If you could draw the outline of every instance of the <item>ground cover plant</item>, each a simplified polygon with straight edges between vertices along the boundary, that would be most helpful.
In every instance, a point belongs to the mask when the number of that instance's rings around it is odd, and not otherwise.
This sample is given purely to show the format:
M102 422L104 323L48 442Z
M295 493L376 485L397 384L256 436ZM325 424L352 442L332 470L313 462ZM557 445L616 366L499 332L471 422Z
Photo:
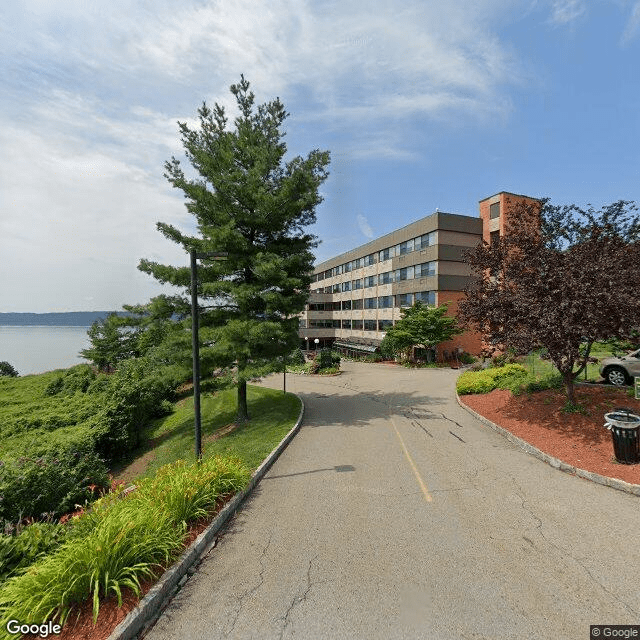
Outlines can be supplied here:
M243 425L235 425L236 405L234 389L229 388L210 393L203 393L201 399L202 427L202 449L204 458L217 454L237 457L252 470L256 469L295 424L300 411L300 402L296 396L278 390L248 385L247 400L253 416L249 422ZM143 431L141 446L122 459L112 470L116 477L128 480L153 474L160 466L182 459L189 460L194 457L194 421L193 396L188 396L176 402L170 415L155 420Z
M140 481L135 490L125 496L111 493L100 499L73 524L65 541L54 552L38 561L21 574L9 578L0 588L0 638L12 637L6 632L6 621L16 619L26 623L54 620L64 623L73 607L90 598L93 604L94 621L99 613L100 599L113 593L120 602L125 586L139 593L141 578L155 575L176 556L186 534L188 524L212 512L221 498L246 486L251 474L249 468L236 459L216 456L205 460L200 464L180 461L162 468L152 477Z

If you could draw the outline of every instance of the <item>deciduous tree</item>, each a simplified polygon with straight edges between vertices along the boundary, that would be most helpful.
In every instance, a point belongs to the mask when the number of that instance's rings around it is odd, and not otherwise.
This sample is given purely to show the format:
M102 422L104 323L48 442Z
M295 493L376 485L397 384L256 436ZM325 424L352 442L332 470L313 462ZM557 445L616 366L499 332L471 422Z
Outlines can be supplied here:
M384 353L408 353L415 347L427 349L435 347L442 342L449 340L454 336L463 333L462 329L458 327L455 317L446 316L447 308L446 304L435 307L426 306L417 300L412 307L401 309L401 319L397 321L395 325L387 330L380 349Z
M591 205L584 210L574 205L551 205L547 198L541 201L539 224L523 224L524 220L535 220L534 205L522 203L515 205L508 232L494 244L483 243L466 256L477 278L466 290L467 299L459 304L459 317L469 326L483 332L489 342L502 348L511 347L521 354L543 347L563 378L569 405L575 405L574 381L586 366L592 344L598 340L630 338L637 327L640 304L640 222L635 203L620 200L595 211Z
M248 82L241 76L241 82L230 87L240 112L231 130L223 107L217 104L211 110L205 103L198 111L199 127L192 129L185 123L179 123L183 146L188 160L199 175L194 178L188 177L175 157L165 164L167 178L172 185L185 193L187 210L195 217L198 235L187 235L169 223L158 223L157 227L164 236L189 251L226 253L227 258L221 261L203 260L199 272L198 296L208 304L202 310L202 349L203 371L209 366L235 371L238 391L238 422L247 421L246 382L277 368L276 358L290 352L298 343L298 317L307 300L314 257L310 250L318 244L304 229L315 221L315 210L322 200L318 189L327 177L328 151L312 150L305 159L299 156L284 163L286 148L282 126L288 114L279 98L255 107L255 97ZM190 268L163 265L143 259L138 268L162 282L190 289Z

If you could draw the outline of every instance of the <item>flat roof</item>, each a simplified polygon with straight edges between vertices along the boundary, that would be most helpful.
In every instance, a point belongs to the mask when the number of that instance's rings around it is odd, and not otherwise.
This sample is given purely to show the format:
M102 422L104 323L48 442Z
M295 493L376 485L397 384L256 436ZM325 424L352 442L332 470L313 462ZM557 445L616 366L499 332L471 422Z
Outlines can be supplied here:
M510 195L540 201L542 200L542 198L538 198L531 196L523 194L518 194L511 192L505 191L501 191L492 195L479 200L480 203L501 194Z
M465 218L476 221L480 219L478 215L469 215L446 212L437 210L428 215L413 221L401 227L399 227L385 234L375 238L361 245L354 247L320 262L314 264L314 268L318 268L318 266L337 259L357 251L363 250L370 245L376 244L388 237L392 236L412 226L427 220L435 216L448 216L460 218ZM365 255L372 252L368 250L363 252Z

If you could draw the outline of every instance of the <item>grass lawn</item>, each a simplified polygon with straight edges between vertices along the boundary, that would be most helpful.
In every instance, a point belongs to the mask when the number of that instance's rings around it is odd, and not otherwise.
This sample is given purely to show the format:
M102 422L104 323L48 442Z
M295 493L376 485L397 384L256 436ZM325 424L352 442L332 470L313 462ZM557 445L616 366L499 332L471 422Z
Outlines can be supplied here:
M519 360L522 365L533 375L537 378L540 378L550 374L557 373L557 370L551 361L542 359L536 351ZM590 352L590 357L602 358L607 357L612 355L611 349L606 345L599 343L595 343ZM586 380L600 380L599 367L599 363L588 363L586 371ZM580 382L585 380L585 371L575 381Z
M236 411L237 392L235 388L201 395L202 437L203 459L216 454L237 456L254 471L295 424L300 411L300 402L296 396L271 389L248 385L247 392L250 422L238 428L233 428ZM143 435L143 446L132 453L131 457L112 469L115 478L129 483L135 478L153 475L159 467L179 459L194 460L195 453L193 395L176 402L173 414L152 422Z

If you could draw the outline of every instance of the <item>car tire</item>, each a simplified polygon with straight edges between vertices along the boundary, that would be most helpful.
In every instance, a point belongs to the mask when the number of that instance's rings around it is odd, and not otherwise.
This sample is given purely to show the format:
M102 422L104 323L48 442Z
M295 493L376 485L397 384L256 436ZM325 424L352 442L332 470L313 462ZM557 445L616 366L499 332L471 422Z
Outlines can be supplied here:
M623 386L628 384L628 377L626 371L622 367L616 366L608 368L605 374L606 380L611 384L615 386Z

